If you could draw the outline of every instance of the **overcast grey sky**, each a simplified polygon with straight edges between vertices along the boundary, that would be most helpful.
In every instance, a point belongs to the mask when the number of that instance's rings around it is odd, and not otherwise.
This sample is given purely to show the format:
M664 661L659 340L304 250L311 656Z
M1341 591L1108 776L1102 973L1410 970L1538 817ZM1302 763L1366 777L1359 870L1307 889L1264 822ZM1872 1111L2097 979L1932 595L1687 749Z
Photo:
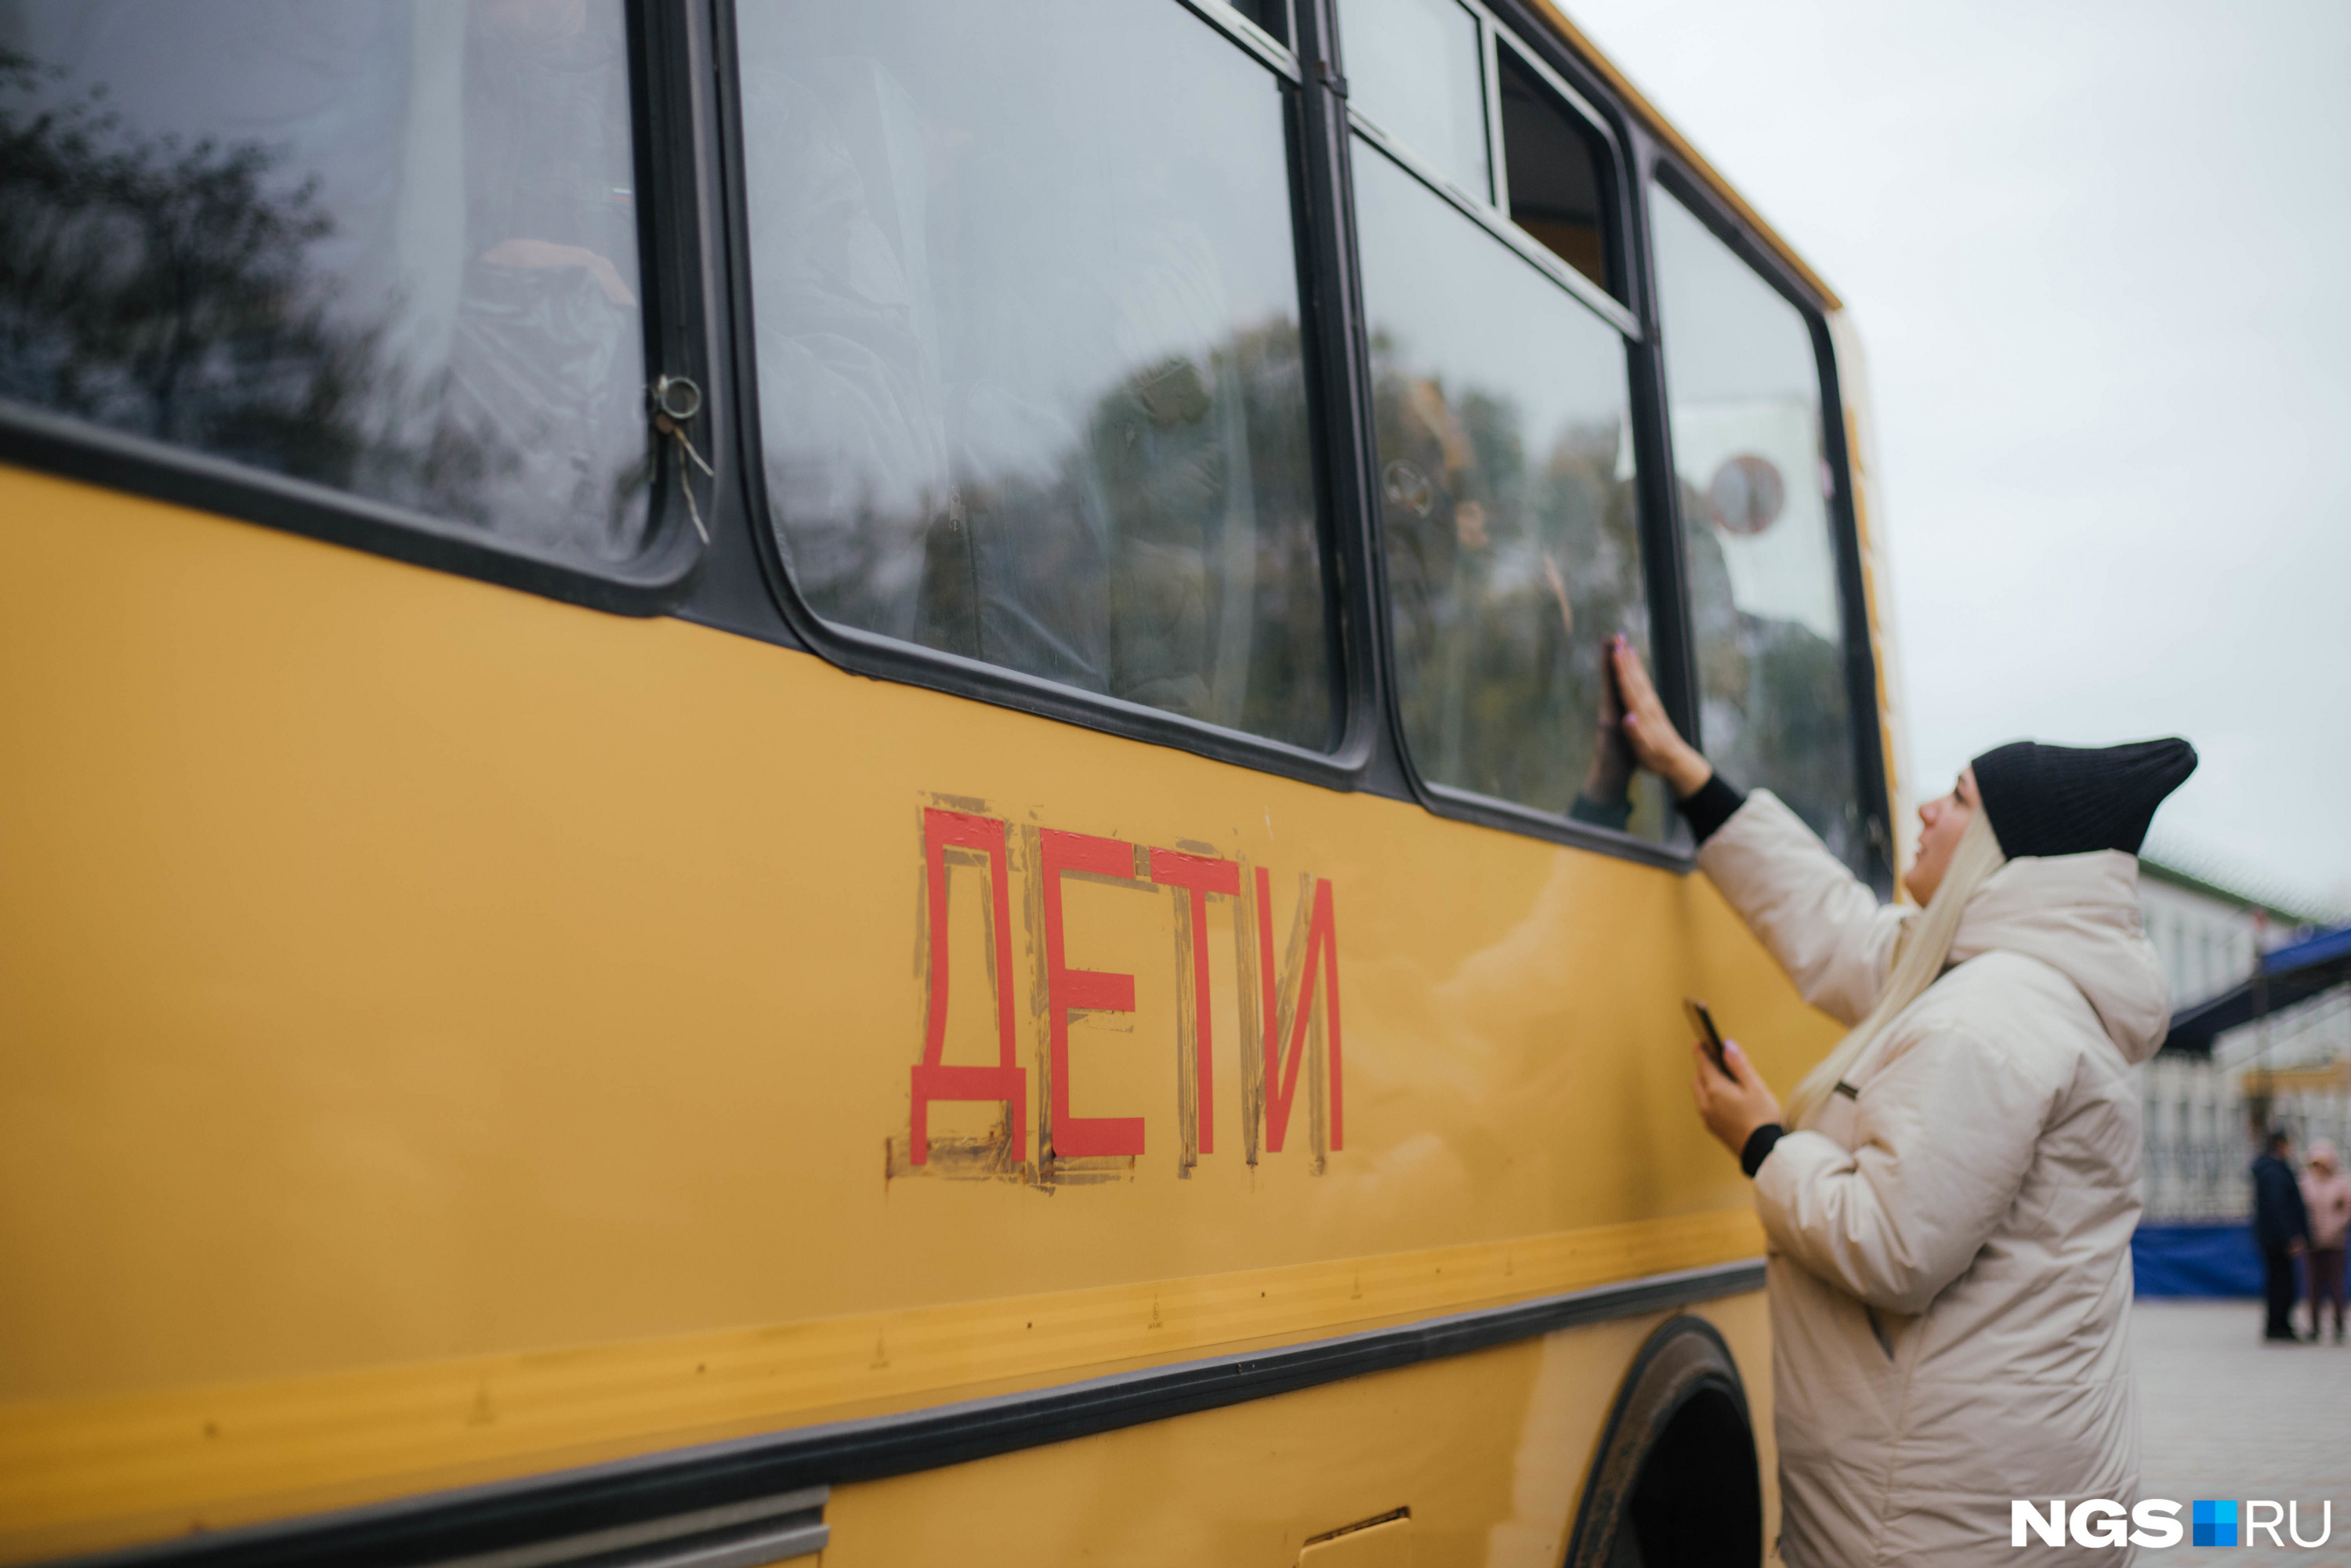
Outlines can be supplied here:
M1894 5L1854 0L1563 0L1570 15L1841 293L1868 350L1908 715L1913 783L1934 792L1975 752L2015 737L2087 744L2179 732L2197 744L2203 765L2159 814L2150 849L2351 907L2351 6L2341 0Z

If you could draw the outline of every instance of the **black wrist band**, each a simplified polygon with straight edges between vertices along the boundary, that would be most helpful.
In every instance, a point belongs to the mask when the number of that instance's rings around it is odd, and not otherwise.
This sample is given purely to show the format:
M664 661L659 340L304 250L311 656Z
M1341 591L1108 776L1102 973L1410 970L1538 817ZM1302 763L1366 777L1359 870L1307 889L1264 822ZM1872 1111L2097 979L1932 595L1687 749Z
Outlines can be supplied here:
M1677 809L1688 823L1697 841L1701 845L1745 803L1745 794L1732 786L1718 772L1711 775L1706 783L1686 799L1677 802Z
M1759 1127L1752 1132L1747 1140L1740 1156L1741 1168L1747 1176L1752 1179L1786 1130L1780 1124L1772 1123Z

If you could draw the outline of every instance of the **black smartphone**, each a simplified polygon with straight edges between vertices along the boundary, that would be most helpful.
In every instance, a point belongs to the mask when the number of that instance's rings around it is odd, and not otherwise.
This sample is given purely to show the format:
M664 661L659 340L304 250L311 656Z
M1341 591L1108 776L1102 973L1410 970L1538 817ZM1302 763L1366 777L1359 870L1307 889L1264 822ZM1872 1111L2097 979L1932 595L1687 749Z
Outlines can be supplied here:
M1693 1030L1698 1030L1710 1061L1724 1076L1737 1082L1726 1062L1723 1040L1706 1003L1694 998L1686 998L1684 1003L1686 1015Z

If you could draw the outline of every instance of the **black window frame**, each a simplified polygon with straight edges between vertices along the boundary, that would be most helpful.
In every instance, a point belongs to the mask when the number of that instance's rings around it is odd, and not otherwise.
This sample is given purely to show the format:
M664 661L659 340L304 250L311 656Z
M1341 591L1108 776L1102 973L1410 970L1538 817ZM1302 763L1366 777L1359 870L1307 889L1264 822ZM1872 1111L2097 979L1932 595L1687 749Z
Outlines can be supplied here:
M1652 654L1661 675L1661 695L1677 725L1687 725L1696 708L1686 697L1689 663L1677 543L1662 525L1660 413L1656 384L1656 331L1635 193L1638 147L1636 127L1583 63L1512 6L1462 0L1481 23L1489 141L1501 133L1496 51L1513 47L1599 137L1609 222L1606 241L1613 276L1623 281L1621 291L1605 290L1510 220L1506 172L1497 177L1499 202L1459 190L1393 141L1367 115L1348 114L1350 131L1374 152L1389 158L1617 329L1625 351L1644 576L1652 621ZM1431 814L1684 872L1694 866L1693 849L1677 822L1660 841L1433 782L1411 758L1400 706L1391 698L1386 717L1396 766L1415 799ZM1343 239L1348 249L1351 328L1355 336L1365 463L1373 464L1368 334L1351 201ZM1375 492L1366 489L1364 525L1374 539L1374 602L1366 607L1392 671L1394 659L1384 553L1378 547ZM1319 0L1314 8L1327 23L1334 16L1336 0ZM1506 152L1498 144L1490 148L1497 168L1506 168Z
M1281 78L1332 678L1334 746L1322 753L845 628L816 616L792 584L764 493L745 236L741 124L732 0L678 5L628 0L648 376L690 375L705 392L692 434L716 477L692 476L707 542L683 503L676 444L660 443L646 547L629 561L601 568L499 540L453 522L18 404L0 402L0 459L613 613L673 616L814 654L850 673L924 687L1330 788L1416 802L1433 814L1687 873L1695 862L1686 832L1661 843L1427 782L1411 763L1395 696L1352 170L1358 138L1392 158L1610 321L1625 342L1652 661L1668 714L1698 736L1694 653L1648 226L1650 189L1667 188L1803 315L1814 342L1822 392L1855 759L1875 885L1891 891L1892 840L1883 731L1844 412L1827 316L1835 305L1627 102L1615 78L1584 58L1535 0L1464 0L1480 23L1488 133L1498 188L1487 197L1456 190L1350 109L1333 0L1287 0L1290 38L1275 38L1225 0L1172 0ZM1497 54L1513 47L1593 131L1605 150L1611 291L1599 287L1509 220Z
M766 480L761 451L742 148L740 88L732 4L720 0L717 83L730 161L724 190L737 364L732 398L737 443L746 456L737 477L762 570L790 642L850 673L923 687L1343 789L1360 789L1374 771L1377 716L1384 706L1372 648L1350 601L1365 568L1362 544L1342 520L1348 515L1338 470L1348 394L1333 382L1328 293L1320 286L1324 188L1317 180L1315 93L1300 54L1221 0L1169 0L1277 78L1283 103L1291 222L1322 570L1325 638L1332 682L1332 745L1316 750L1053 682L1009 668L865 632L820 616L793 581Z
M680 491L681 454L645 426L654 465L643 547L624 562L595 563L491 535L455 520L0 398L0 460L608 612L644 617L664 613L682 604L705 549ZM681 8L644 0L626 0L644 360L648 377L686 376L706 388L716 357L705 319L700 203L695 188L701 143L695 28ZM707 501L710 483L695 473L697 499Z

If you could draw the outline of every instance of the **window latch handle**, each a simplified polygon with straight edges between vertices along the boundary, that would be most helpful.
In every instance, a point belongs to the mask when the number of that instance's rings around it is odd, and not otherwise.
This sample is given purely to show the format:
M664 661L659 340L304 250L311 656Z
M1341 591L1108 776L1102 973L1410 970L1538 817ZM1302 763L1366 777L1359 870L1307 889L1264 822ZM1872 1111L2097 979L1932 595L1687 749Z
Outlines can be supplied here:
M681 455L677 467L680 488L697 535L706 547L711 537L702 517L686 467L686 460L715 482L715 472L691 442L684 427L701 413L703 402L701 388L689 377L663 374L651 388L654 429L677 444Z

